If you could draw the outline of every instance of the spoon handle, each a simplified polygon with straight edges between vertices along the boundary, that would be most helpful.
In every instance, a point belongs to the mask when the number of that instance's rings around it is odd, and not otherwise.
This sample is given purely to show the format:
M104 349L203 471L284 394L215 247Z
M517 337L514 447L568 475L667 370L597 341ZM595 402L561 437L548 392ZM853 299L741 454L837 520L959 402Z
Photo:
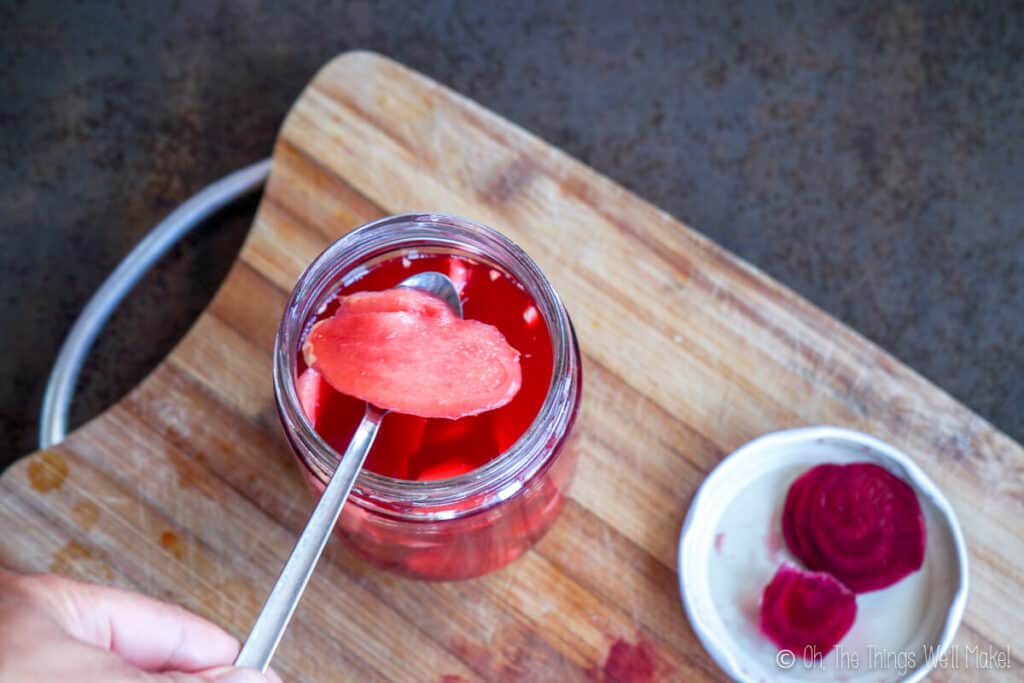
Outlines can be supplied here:
M235 666L255 668L265 672L272 657L334 527L338 517L377 434L380 423L386 412L367 403L366 411L342 458L312 513L290 556L280 574L235 662Z

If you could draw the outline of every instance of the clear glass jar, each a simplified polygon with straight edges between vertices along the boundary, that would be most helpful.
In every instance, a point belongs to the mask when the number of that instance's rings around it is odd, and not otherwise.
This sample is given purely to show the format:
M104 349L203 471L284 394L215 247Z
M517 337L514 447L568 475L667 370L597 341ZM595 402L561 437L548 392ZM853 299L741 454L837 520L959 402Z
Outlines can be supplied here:
M373 264L412 252L460 255L505 271L519 282L532 297L550 332L553 363L550 387L538 413L523 435L497 458L463 475L434 481L413 481L386 477L364 469L359 476L337 526L348 546L372 563L411 577L439 580L465 579L483 574L509 563L537 541L554 521L563 504L573 473L577 454L567 445L579 407L582 385L581 362L574 331L565 308L537 265L516 245L494 230L458 217L435 214L407 214L382 219L356 229L332 244L301 275L290 297L277 334L274 355L275 396L283 428L307 482L317 496L323 491L340 457L313 428L300 405L295 386L298 370L298 354L305 332L322 306L332 299L341 288L360 278Z

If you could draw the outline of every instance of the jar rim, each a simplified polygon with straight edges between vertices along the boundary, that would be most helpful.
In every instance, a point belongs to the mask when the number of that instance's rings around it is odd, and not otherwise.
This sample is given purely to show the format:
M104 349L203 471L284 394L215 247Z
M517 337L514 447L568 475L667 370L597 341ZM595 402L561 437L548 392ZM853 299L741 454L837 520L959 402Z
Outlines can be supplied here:
M496 230L466 218L440 213L408 213L385 217L356 228L332 243L301 274L290 296L275 339L274 358L274 389L278 410L290 440L297 440L309 456L302 463L326 483L341 457L314 429L300 405L295 385L298 365L297 350L311 315L323 303L335 295L342 285L339 279L369 259L406 248L440 247L485 258L505 269L528 291L548 327L552 348L551 379L545 399L530 425L510 447L486 464L453 478L425 481L397 479L362 469L354 485L352 499L364 506L397 517L445 519L478 513L481 507L464 510L446 507L479 495L492 499L484 508L510 498L554 457L550 438L565 434L575 416L579 382L578 351L569 317L559 297L536 263L514 242Z

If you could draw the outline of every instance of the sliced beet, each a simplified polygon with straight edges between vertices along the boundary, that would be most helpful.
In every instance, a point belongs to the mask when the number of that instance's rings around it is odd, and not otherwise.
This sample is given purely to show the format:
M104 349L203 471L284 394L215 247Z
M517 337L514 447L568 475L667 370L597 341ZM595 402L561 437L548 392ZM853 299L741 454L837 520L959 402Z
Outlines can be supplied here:
M455 314L445 301L422 291L410 288L396 288L382 291L359 292L340 298L337 312L344 310L351 313L405 313L421 315L443 321L450 321L456 318Z
M297 378L296 391L303 410L312 425L331 446L343 453L351 437L352 425L360 418L365 407L340 394L328 384L314 368L308 367ZM401 479L408 478L410 459L422 448L423 437L427 422L424 418L396 413L388 418L389 428L380 432L367 459L367 467L378 474Z
M463 320L454 315L441 300L427 293L411 289L394 289L381 292L363 293L343 298L334 316L314 324L302 348L306 364L317 370L336 391L367 401L382 408L420 417L455 419L492 410L508 403L517 393L521 384L519 354L496 327L474 320Z
M795 480L788 491L782 515L783 534L790 551L810 569L830 573L854 592L861 593L886 588L919 569L923 565L925 549L925 529L922 511L916 494L909 485L874 463L820 464L809 470Z
M350 440L356 424L365 410L364 406L335 391L314 368L308 367L297 377L296 390L300 404L313 427L329 445L342 453Z
M316 428L321 414L321 408L323 401L323 392L326 387L319 373L314 368L307 368L298 377L296 383L296 391L301 406L313 427Z
M476 467L475 463L467 463L455 459L420 470L417 479L421 481L430 481L451 478L470 472Z
M387 419L388 428L380 430L364 467L378 474L399 479L410 479L411 465L422 446L424 432L428 421L421 417L393 412Z
M781 649L788 650L807 659L818 659L828 654L850 629L856 617L857 609L854 593L832 576L822 572L807 572L783 563L763 592L760 613L760 627L763 633Z

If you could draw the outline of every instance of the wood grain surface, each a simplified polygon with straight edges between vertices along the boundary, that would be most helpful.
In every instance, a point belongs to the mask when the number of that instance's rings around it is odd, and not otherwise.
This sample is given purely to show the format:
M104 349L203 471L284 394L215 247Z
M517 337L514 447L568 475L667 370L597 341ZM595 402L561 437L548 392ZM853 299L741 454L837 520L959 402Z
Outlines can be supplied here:
M364 221L416 209L460 214L499 228L532 254L559 291L575 323L584 356L585 385L577 478L566 511L537 547L506 568L480 579L454 583L413 582L376 571L332 541L273 663L291 681L670 680L722 679L688 625L678 597L675 555L682 518L699 483L723 456L761 433L800 425L835 424L869 432L908 452L948 495L963 525L970 551L972 590L957 644L1012 650L1012 671L971 671L972 680L1007 678L1024 671L1017 645L1024 630L1024 453L1020 446L872 344L664 213L524 131L397 63L369 53L347 53L327 65L304 92L283 124L267 189L241 256L210 307L162 365L126 398L53 449L17 461L0 479L0 563L22 570L44 570L131 588L185 605L244 637L312 505L279 429L271 387L271 348L286 295L302 270L328 243ZM964 672L942 670L933 679L952 680Z

